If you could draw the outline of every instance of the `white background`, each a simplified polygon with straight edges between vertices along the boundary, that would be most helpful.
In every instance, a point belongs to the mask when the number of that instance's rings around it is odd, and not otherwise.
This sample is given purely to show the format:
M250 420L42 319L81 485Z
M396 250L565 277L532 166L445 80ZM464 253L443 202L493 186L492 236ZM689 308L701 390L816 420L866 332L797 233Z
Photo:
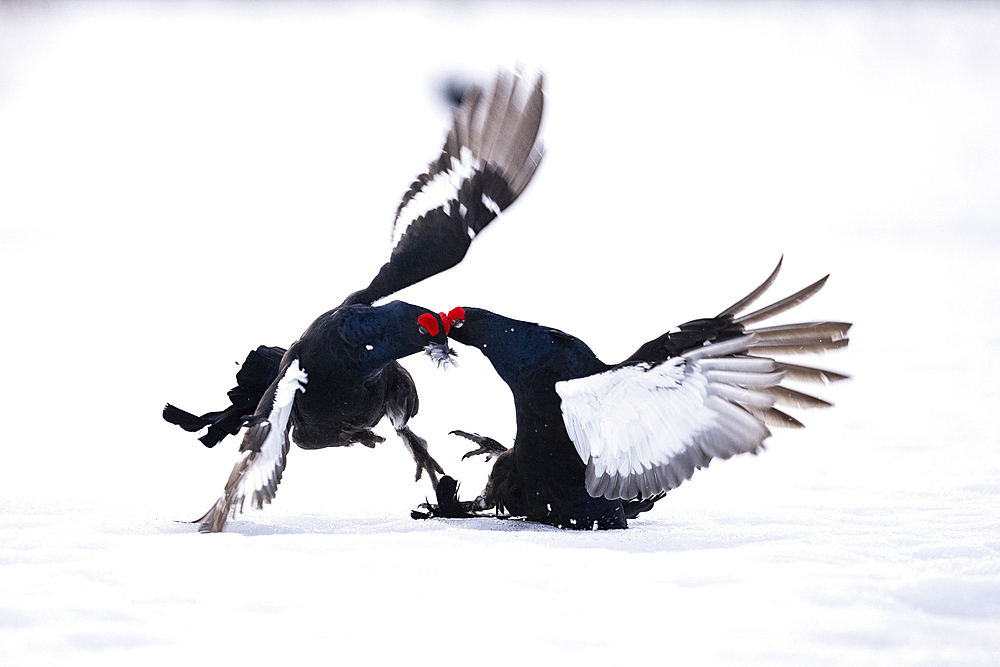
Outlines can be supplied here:
M993 665L1000 655L1000 435L996 414L1000 383L1000 9L997 4L708 3L636 4L13 3L0 4L0 406L0 660L4 665L107 664L396 662L459 665L576 663ZM837 408L800 414L808 429L777 434L762 456L715 462L622 532L580 533L494 520L414 522L408 512L432 492L386 424L380 447L293 452L275 504L232 521L223 535L198 535L188 523L215 501L236 457L233 437L211 451L159 417L165 401L196 412L221 408L245 352L259 344L288 345L319 314L366 284L388 255L390 223L399 197L440 148L450 114L438 90L450 76L486 82L500 65L521 65L546 72L545 161L520 201L478 238L462 266L400 293L399 298L439 310L474 305L574 332L612 363L681 321L716 314L761 281L784 252L776 298L832 272L828 286L793 317L855 321L850 350L819 361L855 378L821 391ZM462 427L511 443L514 429L510 393L478 353L465 349L458 369L439 371L423 356L405 361L421 391L421 413L411 424L468 497L481 490L490 465L460 459L468 444L446 433Z

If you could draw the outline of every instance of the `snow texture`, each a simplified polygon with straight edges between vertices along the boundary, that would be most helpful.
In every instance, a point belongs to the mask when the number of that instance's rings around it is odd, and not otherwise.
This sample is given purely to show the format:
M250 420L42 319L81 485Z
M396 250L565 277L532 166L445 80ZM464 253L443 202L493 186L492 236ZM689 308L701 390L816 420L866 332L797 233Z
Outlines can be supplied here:
M4 486L0 494L0 665L257 664L425 664L994 665L1000 661L1000 298L1000 9L995 3L811 3L465 4L0 2L0 342L4 350ZM499 64L538 66L546 76L545 162L521 198L481 235L461 266L401 292L398 298L438 310L471 304L580 335L604 360L620 359L680 322L715 314L762 280L784 252L777 294L832 273L823 291L788 317L854 321L851 347L820 361L855 378L823 389L835 409L793 413L807 428L775 432L763 454L712 463L621 532L574 532L490 519L412 521L407 514L432 491L387 423L380 446L291 452L274 504L237 516L220 535L202 535L190 523L217 496L237 457L236 437L210 450L158 416L167 400L196 413L224 407L237 365L257 344L289 345L314 318L366 284L389 255L387 237L399 197L439 150L451 117L441 92L451 78L490 83ZM477 350L459 349L459 367L444 371L420 354L404 361L420 388L420 413L411 423L467 497L480 491L492 462L460 460L469 443L447 433L462 428L511 444L514 428L510 393Z

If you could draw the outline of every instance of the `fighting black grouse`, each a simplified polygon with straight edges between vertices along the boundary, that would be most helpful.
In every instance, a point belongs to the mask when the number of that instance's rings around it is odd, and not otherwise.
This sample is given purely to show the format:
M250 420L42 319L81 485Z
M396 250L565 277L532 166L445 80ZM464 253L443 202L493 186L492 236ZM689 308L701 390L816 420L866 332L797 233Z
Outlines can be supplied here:
M481 448L466 455L499 453L483 493L475 501L459 502L456 481L445 476L437 488L438 503L422 505L428 512L414 511L414 518L433 516L469 517L490 509L565 528L626 528L628 519L645 510L712 460L760 450L771 426L801 427L802 423L774 406L829 407L829 402L782 385L784 380L831 382L848 377L831 371L777 361L771 356L822 352L847 346L848 322L812 322L751 329L747 327L797 306L822 288L827 278L765 308L740 316L776 279L781 261L761 287L715 317L691 321L643 345L621 364L602 363L584 342L559 330L511 319L479 308L457 308L448 313L451 340L480 349L512 392L516 411L516 437L509 451L494 440L462 431L453 432L475 441Z
M441 468L427 452L426 443L406 425L418 409L418 398L411 376L396 360L424 350L439 363L448 360L447 322L434 312L398 301L376 307L376 301L458 264L479 232L519 197L531 179L543 155L536 141L543 111L542 77L532 85L518 75L501 71L488 98L477 87L466 91L440 156L411 185L398 206L393 225L393 248L390 258L367 287L348 296L341 305L317 318L287 350L262 346L250 354L229 395L232 403L228 409L197 416L167 405L163 417L189 431L208 428L201 441L210 447L247 425L240 456L217 503L196 522L202 532L221 532L230 514L241 509L247 496L258 509L273 499L284 468L290 439L302 448L313 449L357 443L373 446L384 439L370 430L386 416L416 460L418 480L426 470L435 488Z

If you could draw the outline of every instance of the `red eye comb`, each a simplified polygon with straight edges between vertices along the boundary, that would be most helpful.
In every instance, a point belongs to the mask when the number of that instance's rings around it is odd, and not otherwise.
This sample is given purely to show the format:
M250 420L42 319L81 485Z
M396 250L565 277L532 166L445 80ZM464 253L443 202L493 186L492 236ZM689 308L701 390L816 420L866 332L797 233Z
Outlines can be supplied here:
M438 323L434 316L428 313L424 313L418 317L418 324L424 327L432 337L437 335L439 331Z
M464 309L460 307L456 307L448 313L440 312L439 314L444 326L446 335L449 333L453 322L460 321L459 327L461 326L461 322L465 317L465 313Z

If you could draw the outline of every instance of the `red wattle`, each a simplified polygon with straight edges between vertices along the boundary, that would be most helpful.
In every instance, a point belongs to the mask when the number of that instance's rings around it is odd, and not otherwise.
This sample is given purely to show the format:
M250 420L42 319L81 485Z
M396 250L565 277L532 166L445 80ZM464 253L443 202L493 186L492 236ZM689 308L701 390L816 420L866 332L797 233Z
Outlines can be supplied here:
M418 317L418 323L426 329L432 337L437 335L439 331L439 327L437 321L434 316L428 313L424 313Z

